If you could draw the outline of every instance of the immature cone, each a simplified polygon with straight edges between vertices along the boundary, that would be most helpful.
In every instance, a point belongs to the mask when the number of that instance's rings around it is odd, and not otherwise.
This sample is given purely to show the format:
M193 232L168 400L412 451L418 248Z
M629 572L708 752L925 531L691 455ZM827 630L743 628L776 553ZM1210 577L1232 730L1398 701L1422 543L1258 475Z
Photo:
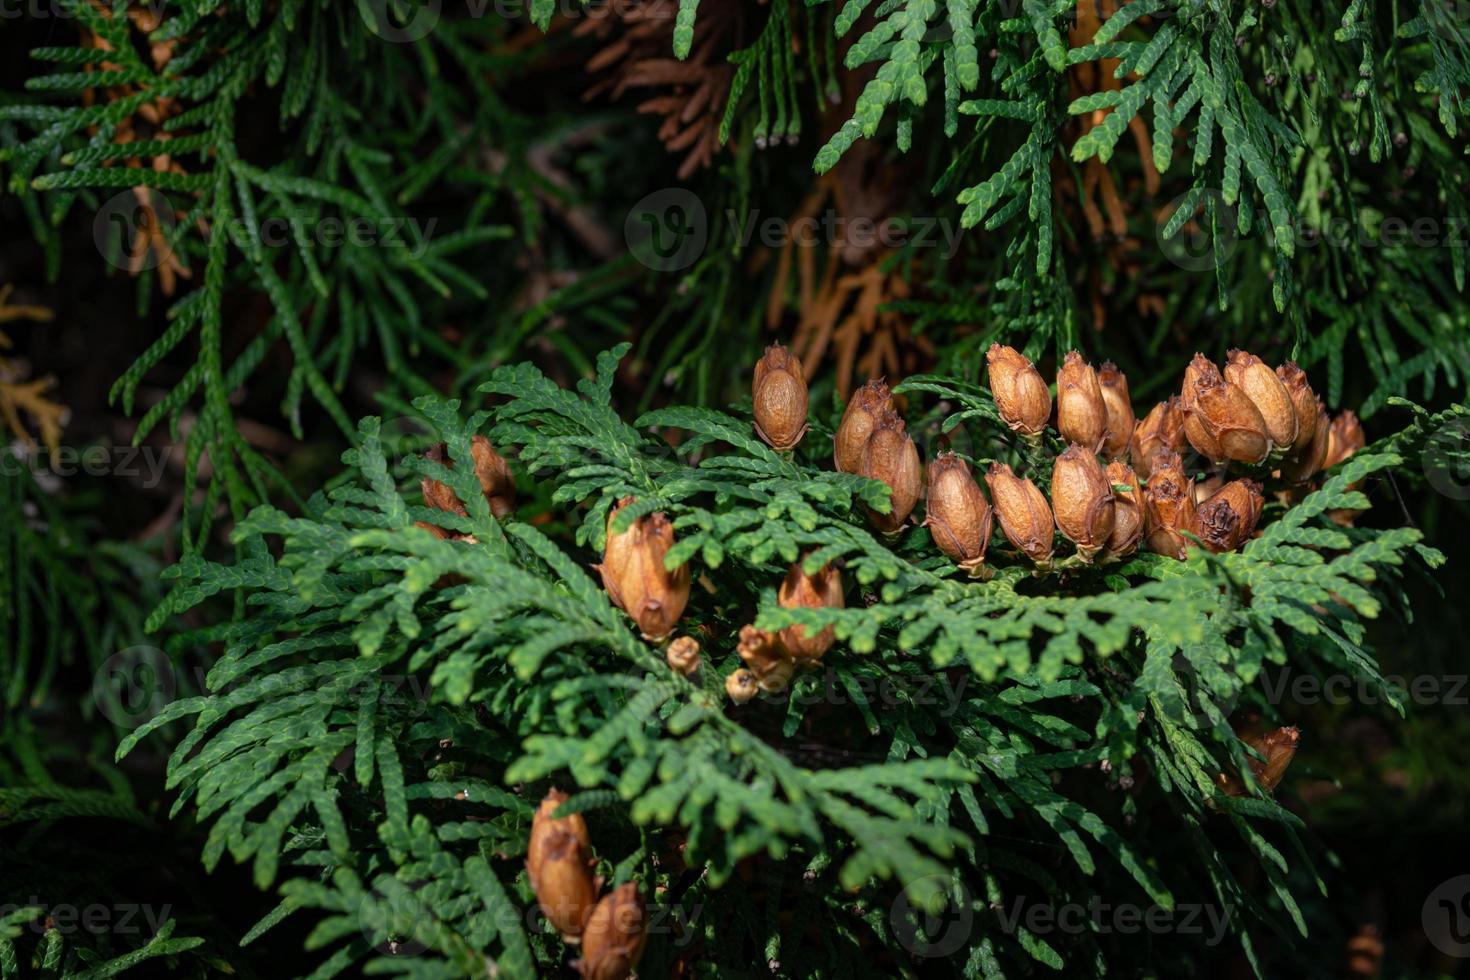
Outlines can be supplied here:
M661 640L672 632L687 603L690 591L690 570L686 563L671 571L665 568L664 559L675 540L672 524L663 513L640 516L624 533L614 533L612 527L617 514L634 500L628 496L609 512L606 544L602 564L598 567L610 599L636 621L646 639Z
M755 367L752 386L755 430L762 439L779 452L795 448L808 429L808 391L801 362L779 343L767 348L764 355Z
M1184 432L1191 445L1202 455L1216 463L1231 461L1253 464L1264 460L1271 448L1265 422L1260 412L1243 390L1224 379L1215 365L1197 353L1187 372L1180 400L1184 416Z
M789 570L779 590L778 597L779 605L784 608L844 608L841 574L830 563L822 566L814 575L807 575L803 569L802 560L798 560ZM807 627L794 624L781 630L779 635L781 643L795 661L818 661L835 640L833 627L824 628L814 636L808 636Z
M551 789L543 799L534 815L527 853L528 867L538 868L544 859L545 846L554 835L566 833L572 835L583 848L590 850L590 838L584 818L580 813L556 820L553 815L559 807L569 799L568 795L556 789Z
M904 421L894 412L888 412L869 438L863 452L859 475L882 481L891 488L891 511L885 515L869 509L870 519L881 532L895 532L902 526L916 504L922 491L922 470L917 450L911 438L906 434Z
M1035 563L1042 564L1049 562L1053 552L1053 516L1044 495L1030 480L1017 477L1008 465L994 462L989 468L985 477L998 521L1004 535L1011 544L1023 552Z
M1057 526L1065 536L1076 544L1079 556L1088 562L1105 547L1114 528L1115 518L1114 496L1105 472L1094 453L1074 443L1056 459L1053 472L1051 500Z
M1137 478L1132 468L1125 463L1115 460L1107 465L1106 477L1113 490L1114 498L1114 527L1108 539L1105 550L1108 559L1116 560L1129 556L1136 550L1142 534L1144 525L1142 492Z
M863 451L869 438L883 417L894 410L891 392L883 379L870 379L853 394L834 437L834 465L838 471L853 474L860 473Z
M725 686L727 694L736 704L745 704L757 694L759 689L756 677L750 670L738 669L727 676Z
M1186 557L1188 540L1181 532L1186 530L1193 531L1195 523L1195 507L1192 482L1183 469L1179 454L1165 451L1153 457L1151 473L1144 489L1145 532L1148 549L1153 552L1182 560Z
M1355 413L1350 410L1345 410L1331 421L1323 469L1338 465L1353 455L1366 444L1365 434ZM1337 524L1350 527L1359 513L1351 508L1330 510L1327 516ZM1362 485L1362 480L1349 484L1348 489L1353 490L1359 489Z
M1289 361L1276 368L1276 373L1292 403L1297 424L1296 435L1290 447L1291 452L1300 453L1311 444L1316 433L1316 424L1319 406L1319 401L1308 381L1305 373L1295 362Z
M634 883L629 882L610 892L596 905L587 924L582 944L582 956L575 964L585 980L625 980L639 963L646 940L649 922L642 895Z
M1243 741L1265 757L1264 761L1248 756L1248 764L1254 779L1264 789L1270 793L1280 783L1296 751L1299 740L1299 731L1295 726L1280 728L1263 734L1245 737ZM1233 774L1220 774L1216 779L1224 794L1234 797L1246 796L1247 790L1242 780Z
M1298 433L1298 418L1295 404L1289 392L1277 374L1254 355L1240 350L1230 350L1224 373L1225 379L1243 391L1260 413L1273 448L1282 450L1293 445Z
M759 629L752 625L747 625L740 628L737 652L757 683L765 677L779 673L779 666L790 659L777 634Z
M1000 415L1012 430L1022 435L1035 436L1044 430L1051 413L1051 398L1046 384L1030 360L1009 346L992 344L987 353L988 376L992 395Z
M1264 500L1259 482L1247 479L1239 479L1226 484L1197 507L1194 532L1207 549L1215 553L1234 550L1250 538L1258 522Z
M1148 478L1152 461L1160 451L1182 453L1187 444L1183 428L1184 419L1178 396L1172 396L1165 402L1158 403L1135 428L1130 445L1130 454L1134 470L1143 480Z
M976 569L982 564L991 534L993 513L971 471L970 465L951 452L940 453L928 468L926 515L924 523L938 548L960 567L968 571Z
M1289 484L1303 484L1324 468L1329 448L1331 426L1326 411L1319 398L1314 397L1314 410L1316 414L1312 439L1304 446L1290 453L1282 463L1280 471L1282 478Z
M1067 353L1057 379L1057 426L1063 440L1081 446L1094 453L1100 450L1107 432L1108 413L1096 371L1075 350Z
M515 481L504 459L497 454L486 437L477 434L471 440L471 457L476 474L493 516L500 519L514 510ZM465 506L445 483L426 477L420 483L425 504L431 508L468 516ZM448 465L447 446L441 442L425 452L427 458Z
M1345 410L1336 417L1331 420L1325 458L1322 468L1327 469L1337 465L1352 456L1366 444L1366 438L1359 419L1353 411Z
M1127 455L1136 424L1134 411L1132 407L1126 378L1113 362L1109 361L1104 363L1098 373L1098 380L1106 410L1107 422L1102 451L1105 458L1111 460L1123 458Z
M698 670L700 665L700 643L691 636L681 636L670 643L666 650L666 659L670 667L676 672L685 676L690 676Z
M580 936L594 908L598 884L593 875L586 826L580 815L558 820L550 816L568 797L553 789L543 801L534 816L527 854L527 867L532 886L543 914L565 936Z

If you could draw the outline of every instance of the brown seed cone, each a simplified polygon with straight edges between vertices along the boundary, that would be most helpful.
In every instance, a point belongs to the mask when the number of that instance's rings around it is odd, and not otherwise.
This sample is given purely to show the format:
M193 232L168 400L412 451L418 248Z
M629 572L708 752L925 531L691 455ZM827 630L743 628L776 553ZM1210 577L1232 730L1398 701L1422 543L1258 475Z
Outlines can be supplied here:
M557 833L571 834L584 849L590 850L590 837L582 814L576 814L556 820L553 815L558 808L569 799L568 795L554 788L544 797L533 817L533 822L528 844L527 857L528 867L539 867L545 856L546 843Z
M779 343L767 347L763 357L755 366L752 385L754 424L756 433L775 450L784 451L794 448L808 430L808 390L801 361Z
M863 451L859 475L882 481L891 488L891 511L885 515L869 509L870 520L882 532L893 532L901 528L916 504L922 491L922 470L916 446L906 432L904 421L893 411L885 415L869 438Z
M1310 445L1315 435L1319 402L1307 379L1305 372L1292 360L1276 368L1276 375L1282 383L1292 403L1297 423L1296 436L1290 447L1292 453L1300 453Z
M1192 481L1183 469L1178 453L1163 452L1153 458L1151 472L1144 490L1144 508L1145 532L1148 550L1181 560L1186 557L1189 541L1181 532L1194 529L1195 509Z
M1030 480L1017 477L1008 465L994 462L989 468L985 478L1001 530L1009 542L1038 564L1049 562L1053 553L1053 516L1044 495Z
M869 380L855 392L850 400L834 437L834 466L840 472L855 474L860 472L863 451L869 438L883 417L894 410L891 392L883 378Z
M1037 435L1044 430L1051 413L1051 398L1046 384L1031 361L1009 346L992 344L986 354L989 383L998 412L1012 430L1023 435Z
M1063 440L1081 446L1094 454L1100 450L1107 432L1108 413L1096 371L1075 350L1067 353L1057 379L1057 426Z
M528 849L527 867L532 886L543 914L563 936L575 937L581 935L596 903L597 882L592 872L592 863L586 843L586 827L570 828L561 826L571 823L571 819L558 821L541 818L551 800L547 797L533 821L531 845ZM560 804L559 799L550 809Z
M1303 447L1290 453L1282 463L1280 470L1282 478L1289 484L1304 484L1323 468L1328 454L1331 428L1328 416L1319 398L1314 398L1316 419L1313 425L1313 435L1311 441Z
M1323 469L1331 468L1343 462L1352 456L1366 444L1365 434L1355 413L1350 410L1345 410L1331 421ZM1341 526L1351 526L1358 515L1358 511L1346 508L1328 511L1329 518ZM1360 489L1363 483L1360 479L1349 484L1347 489L1354 490Z
M1106 361L1098 372L1098 380L1106 410L1107 422L1102 451L1103 456L1109 460L1126 458L1136 423L1134 410L1132 408L1126 376L1110 361Z
M597 905L587 923L582 945L582 957L574 963L585 980L625 980L636 967L641 957L647 936L649 917L643 898L636 884L629 882L608 893Z
M725 687L728 696L737 704L743 704L754 698L760 689L755 675L749 670L742 668L732 672L726 679Z
M680 674L687 676L694 674L700 667L700 644L694 637L685 635L674 639L668 646L666 650L666 659L671 669Z
M752 625L745 625L740 629L737 653L757 680L775 670L777 666L789 658L776 633L761 630Z
M1194 500L1196 508L1225 485L1227 481L1221 473L1213 473L1204 479L1195 481L1193 485Z
M1057 458L1053 470L1051 501L1058 529L1077 546L1079 556L1088 562L1106 546L1115 524L1114 496L1104 470L1094 453L1074 443Z
M1186 438L1201 455L1216 463L1231 461L1253 464L1262 461L1269 453L1270 443L1261 413L1243 390L1225 380L1214 364L1197 353L1188 370L1181 400Z
M839 609L844 607L843 588L839 571L831 564L824 565L813 575L807 575L802 568L804 557L791 566L778 592L778 603L783 608L830 608ZM835 640L833 627L823 628L817 635L808 637L806 627L793 625L780 630L779 640L794 661L818 661Z
M1148 478L1153 458L1161 451L1183 453L1187 443L1183 428L1184 418L1178 396L1171 396L1167 401L1159 403L1136 426L1130 443L1130 454L1134 470L1144 481Z
M1253 535L1264 501L1261 484L1249 479L1239 479L1226 484L1198 506L1193 531L1209 551L1216 553L1235 550Z
M495 451L486 436L476 435L471 440L471 453L474 469L493 516L501 519L514 509L515 484L507 463ZM426 506L464 516L468 514L464 505L447 485L426 476L421 482L421 489ZM440 443L426 451L425 457L450 467L446 444Z
M1254 355L1237 349L1228 352L1228 361L1224 371L1225 379L1243 391L1260 413L1273 448L1284 450L1294 444L1298 430L1297 413L1293 399L1277 374Z
M777 663L766 673L757 677L756 682L761 691L771 694L779 693L785 689L795 675L796 664L791 660L787 659Z
M1346 949L1346 974L1355 980L1374 980L1381 975L1383 958L1386 950L1381 934L1375 925L1365 924L1360 927L1353 937L1349 939Z
M1366 439L1360 421L1352 410L1345 410L1331 420L1325 459L1322 468L1328 470L1349 458L1366 445Z
M973 570L982 564L991 534L993 512L971 471L970 465L950 451L939 455L928 467L928 488L924 526L928 527L937 547L961 568Z
M1120 461L1115 460L1107 465L1106 477L1113 490L1115 510L1114 527L1108 539L1105 551L1108 559L1117 560L1126 557L1136 551L1143 532L1143 505L1142 492L1137 477L1131 467ZM1128 489L1119 490L1120 485Z
M1253 757L1248 757L1248 764L1254 779L1267 792L1274 790L1280 783L1297 749L1300 731L1294 726L1280 728L1263 734L1244 737L1243 741L1265 757L1264 761ZM1217 783L1225 794L1234 797L1246 796L1247 792L1244 782L1235 774L1220 774L1217 778Z
M617 514L634 500L630 497L623 499L608 514L607 538L602 565L597 566L610 599L636 621L646 639L661 640L672 632L686 606L690 591L690 568L684 563L672 572L664 567L664 557L675 541L672 524L663 513L645 514L619 535L611 530Z

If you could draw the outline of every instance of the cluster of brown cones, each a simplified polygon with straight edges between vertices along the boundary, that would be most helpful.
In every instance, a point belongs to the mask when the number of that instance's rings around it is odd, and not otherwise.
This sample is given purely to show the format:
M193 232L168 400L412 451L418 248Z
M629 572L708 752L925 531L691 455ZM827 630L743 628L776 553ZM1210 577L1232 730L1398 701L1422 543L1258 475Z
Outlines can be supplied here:
M748 625L741 628L737 652L746 666L733 672L726 679L726 693L737 703L747 702L759 691L775 693L784 689L798 671L815 669L835 640L833 628L828 627L813 635L803 626L793 625L773 633ZM798 560L790 568L778 592L778 602L782 608L844 608L843 585L839 571L831 564L824 565L814 574L808 575L803 568L803 560Z
M514 510L515 490L514 479L505 460L495 451L486 437L477 434L471 441L471 456L474 470L492 514L497 518L503 518ZM432 509L467 517L466 506L447 485L426 476L421 482L421 491L425 505ZM441 443L431 447L424 455L428 459L452 468L445 444ZM419 522L418 526L443 539L451 538L450 532L428 522ZM462 539L472 539L471 535L455 536Z
M649 923L644 901L636 884L629 882L599 897L603 882L595 875L588 828L580 813L558 819L553 814L569 797L553 788L543 800L533 819L526 860L529 877L542 913L568 944L581 944L582 956L573 964L586 980L622 980L631 974L642 954Z
M1057 378L1056 428L1069 448L1058 457L1051 482L1055 524L1076 546L1082 560L1121 558L1139 546L1175 558L1185 558L1192 537L1213 553L1235 550L1253 535L1264 503L1261 482L1247 477L1227 481L1225 474L1231 464L1270 470L1289 487L1300 487L1322 470L1341 462L1364 445L1363 430L1350 410L1331 421L1300 368L1289 362L1273 371L1252 354L1234 350L1224 371L1198 353L1185 371L1181 394L1155 406L1141 421L1135 418L1125 376L1110 362L1097 371L1075 352L1067 354ZM986 355L996 409L1010 428L1024 437L1038 439L1053 413L1048 389L1032 362L1013 349L994 344ZM1039 564L1051 558L1041 493L1027 480L1019 480L1002 464L994 464L987 476L1003 530L1009 540ZM1183 457L1191 448L1211 465L1200 480L1184 469Z
M634 502L632 497L624 499L609 513L607 539L602 563L597 566L610 599L636 621L645 639L661 643L673 634L690 595L690 570L686 561L670 571L664 561L676 538L672 523L662 512L641 515L623 532L615 533L612 527L618 514ZM806 628L796 624L773 634L748 625L741 630L738 651L746 666L731 673L726 681L727 692L736 703L744 703L761 691L772 693L782 690L798 670L814 668L835 639L830 627L810 637ZM844 604L841 574L830 563L807 575L800 560L791 566L777 594L782 608L842 608ZM664 649L671 670L692 677L701 667L700 642L686 634L671 640Z
M1223 372L1200 354L1187 366L1182 393L1158 405L1141 420L1135 417L1125 376L1110 362L1097 371L1074 351L1065 357L1056 382L1055 427L1068 448L1055 460L1049 495L1002 463L992 464L985 476L991 498L988 502L967 463L952 453L940 453L925 470L883 379L870 380L853 394L833 440L836 469L880 480L891 488L892 511L869 514L881 532L898 532L927 490L925 523L941 551L972 574L981 575L994 521L1013 546L1042 568L1052 565L1055 529L1074 544L1081 562L1121 560L1141 547L1182 560L1193 538L1215 553L1236 549L1253 535L1264 501L1261 483L1249 477L1226 481L1225 470L1233 464L1270 470L1289 488L1304 486L1316 473L1346 459L1365 443L1362 430L1351 410L1331 420L1299 367L1290 362L1273 371L1252 354L1233 350ZM790 451L807 432L807 390L800 362L780 345L772 345L756 367L752 391L756 433L777 450ZM987 353L990 385L998 413L1012 431L1036 443L1054 417L1051 391L1033 364L1016 350L996 344ZM1201 480L1184 469L1183 456L1191 448L1207 461L1210 471Z

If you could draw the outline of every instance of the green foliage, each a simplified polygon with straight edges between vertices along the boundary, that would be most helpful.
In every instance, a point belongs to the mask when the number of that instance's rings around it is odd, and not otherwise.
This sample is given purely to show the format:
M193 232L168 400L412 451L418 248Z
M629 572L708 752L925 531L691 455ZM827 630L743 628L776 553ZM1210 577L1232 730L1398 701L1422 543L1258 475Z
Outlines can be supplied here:
M1114 935L1035 931L1006 917L1014 907L1107 901L1168 910L1203 904L1228 913L1233 939L1263 974L1315 924L1306 899L1335 861L1267 791L1226 797L1216 779L1248 763L1231 725L1245 715L1289 722L1258 682L1268 668L1348 676L1403 711L1370 646L1374 619L1412 623L1403 577L1443 562L1415 530L1334 520L1422 477L1464 489L1466 409L1419 409L1459 396L1470 368L1464 236L1470 217L1464 134L1470 38L1453 5L1434 0L1330 0L1325 6L1134 0L1082 39L1068 0L781 0L743 5L712 55L694 44L712 2L669 3L665 67L697 57L731 75L707 107L721 144L707 170L685 182L661 153L659 84L624 74L622 103L588 91L630 23L567 31L550 0L527 5L540 36L494 9L392 0L174 0L155 27L125 17L126 4L59 0L60 15L30 28L24 85L0 92L0 205L26 227L61 290L91 293L78 253L124 277L135 201L150 201L166 233L136 277L136 315L155 330L117 369L111 397L145 439L168 430L183 449L183 555L151 620L182 667L204 660L207 678L122 742L121 761L147 772L146 748L167 749L171 821L98 754L114 747L86 690L108 655L137 642L157 567L148 552L104 538L90 496L69 497L23 468L0 473L0 832L3 838L0 975L237 974L304 939L316 975L546 976L573 955L538 915L522 865L532 807L555 784L588 816L605 879L638 882L656 911L642 975L741 974L764 962L778 976L1182 974L1201 962L1185 936L1147 945ZM812 301L778 265L808 261L741 236L819 197L843 217L949 222L969 230L951 255L917 244L808 262L820 283L881 263L911 287L881 309L900 314L922 370L899 385L913 433L984 462L1003 459L1044 482L1055 446L1014 445L976 379L989 341L1010 341L1040 361L1072 347L1100 348L1128 371L1136 406L1168 393L1190 351L1239 346L1310 369L1330 407L1411 414L1409 426L1356 454L1304 500L1268 506L1261 534L1238 553L1037 571L996 541L986 582L960 576L918 528L885 538L865 518L890 506L883 485L827 470L828 412L794 455L767 449L728 397L753 351ZM227 862L280 902L235 946L200 909L140 937L65 934L39 911L95 894L123 899L175 828L197 829L204 868L221 880ZM682 630L703 642L703 669L684 679L610 602L593 572L612 506L631 496L620 522L665 511L696 581ZM837 646L784 694L733 707L723 691L740 627L832 629ZM619 248L631 202L676 184L695 193L709 220L704 250L686 269L649 270ZM306 458L270 459L240 424L262 398L297 442L353 445L332 479ZM485 433L518 469L522 510L497 522L469 470L469 439ZM842 568L845 609L782 609L775 588L791 563ZM914 937L941 905L968 923L957 949L939 954ZM358 407L376 397L389 414L422 416L426 437L411 447ZM469 501L465 517L421 507L414 490L428 476ZM373 242L322 240L329 224L373 229ZM413 456L430 437L446 440L451 467ZM812 405L834 405L829 371L813 372ZM421 38L394 33L425 10L437 16ZM1100 238L1082 212L1120 208Z
M3 680L0 717L10 719L50 700L62 674L90 675L107 657L140 637L148 606L157 601L137 584L158 572L156 560L140 549L120 542L97 540L97 528L86 512L96 497L63 498L41 485L29 454L0 446L0 676Z
M27 194L34 233L46 247L53 274L60 270L60 227L76 213L126 218L106 224L97 244L122 269L138 230L156 222L166 240L151 247L145 268L176 263L195 285L169 303L167 328L118 379L110 395L131 415L139 385L151 369L185 344L196 347L193 367L141 417L136 440L165 423L176 434L182 418L198 416L183 442L191 481L206 451L215 471L207 508L186 512L186 547L205 541L217 500L239 519L250 505L291 491L281 474L237 432L229 395L253 378L273 346L284 342L292 358L280 410L299 439L307 394L349 438L355 429L339 401L359 352L371 347L411 394L431 389L409 357L422 349L452 365L467 360L436 333L424 307L454 295L483 299L491 293L462 263L465 253L513 234L491 214L500 204L496 189L463 167L480 152L493 121L523 128L483 77L504 62L477 49L481 28L447 21L431 33L432 53L377 37L370 5L300 0L270 6L195 0L169 4L149 43L173 45L173 56L158 70L135 43L126 19L86 0L58 0L67 21L108 40L114 72L67 71L30 78L26 90L61 106L9 94L0 103L0 126L34 130L0 150L10 192ZM246 107L261 89L278 98L280 130L268 164L235 128ZM265 322L244 327L227 314L227 293L243 286L260 291L271 307ZM181 107L158 127L158 143L119 137L141 109L164 101ZM434 186L464 198L457 227L416 205ZM103 52L83 46L35 50L34 57L68 67L97 66ZM412 121L390 138L374 142L367 107L374 115ZM181 173L125 163L163 153ZM103 85L132 86L126 96L83 101ZM155 272L138 277L140 309L151 303ZM425 87L434 112L421 112L408 77ZM476 81L467 87L451 84L444 74L452 64ZM152 203L157 219L136 214L132 194Z
M63 977L96 980L134 970L165 969L170 976L204 978L229 967L199 936L183 935L172 905L139 905L139 882L153 871L159 855L144 848L131 849L122 843L159 828L139 807L126 780L101 759L92 757L89 784L105 780L106 788L78 787L58 772L77 763L54 739L43 738L27 724L18 722L7 727L0 752L0 828L7 840L6 862L0 869L0 977Z
M1364 642L1364 621L1399 603L1402 566L1441 562L1412 529L1339 528L1325 514L1368 506L1354 485L1403 462L1392 450L1358 454L1239 553L1038 573L997 545L992 581L966 580L935 554L923 529L885 540L866 530L863 508L887 509L886 486L813 466L830 444L813 433L795 457L774 453L753 437L748 419L706 409L665 408L625 423L609 404L619 348L571 391L527 365L497 369L483 386L495 408L463 421L457 403L427 396L414 404L448 448L449 467L418 457L389 459L376 418L362 421L350 480L310 500L301 517L259 507L234 532L241 559L228 566L186 558L154 623L240 589L249 615L203 629L223 650L200 696L178 700L122 742L121 756L163 725L193 719L168 764L168 784L210 829L203 860L250 862L258 886L281 885L282 905L249 939L290 915L313 909L321 977L358 967L440 976L475 974L488 954L508 976L528 976L562 957L551 929L520 914L534 902L521 868L530 813L548 783L580 791L606 877L669 890L659 909L698 928L654 930L644 969L658 976L695 937L714 966L740 969L762 954L791 976L847 962L865 976L876 968L862 943L880 943L880 973L915 968L908 912L956 902L978 914L962 948L942 962L967 975L992 975L1033 961L1090 972L1109 960L1095 936L1038 936L982 911L1020 901L1083 902L1098 892L1170 910L1183 898L1237 910L1231 925L1246 949L1284 913L1304 930L1278 840L1296 841L1297 819L1265 795L1224 797L1214 777L1248 758L1226 719L1237 702L1272 711L1254 684L1266 663L1382 681ZM667 561L694 565L695 597L680 629L704 638L704 666L691 680L673 673L586 569L603 542L610 506L635 496L613 527L658 509L673 517L678 540ZM823 670L800 677L788 695L733 709L722 691L741 624L835 629L838 641ZM482 430L520 460L523 487L547 487L572 540L560 542L521 518L493 519L470 466L470 435ZM781 609L774 586L794 561L839 564L856 589L846 609ZM404 494L425 475L447 483L468 506L463 518L423 507ZM1271 894L1245 886L1218 854L1231 838L1257 857ZM1097 767L1151 774L1144 795L1105 793L1086 774ZM977 395L963 422L970 434L1020 464ZM784 895L822 928L823 943L807 949L779 924ZM730 886L744 868L769 875L763 901ZM723 927L748 915L754 947ZM414 525L423 521L470 539L442 539ZM914 394L954 384L937 377L914 385ZM654 433L684 430L674 447Z

